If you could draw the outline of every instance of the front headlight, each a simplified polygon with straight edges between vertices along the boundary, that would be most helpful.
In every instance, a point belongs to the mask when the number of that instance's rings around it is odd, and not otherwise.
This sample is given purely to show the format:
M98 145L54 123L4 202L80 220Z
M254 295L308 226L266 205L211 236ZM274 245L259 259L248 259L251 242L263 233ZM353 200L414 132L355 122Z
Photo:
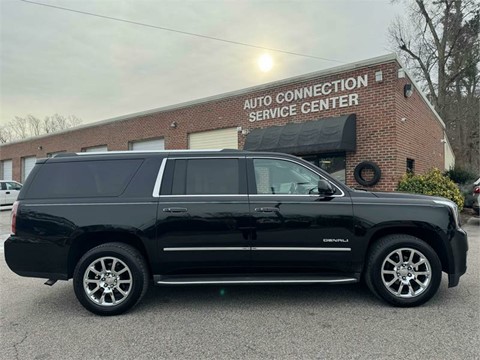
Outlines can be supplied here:
M451 208L453 213L456 226L458 229L460 226L460 219L459 215L458 206L453 201L445 200L433 200L434 202L438 204L445 205Z

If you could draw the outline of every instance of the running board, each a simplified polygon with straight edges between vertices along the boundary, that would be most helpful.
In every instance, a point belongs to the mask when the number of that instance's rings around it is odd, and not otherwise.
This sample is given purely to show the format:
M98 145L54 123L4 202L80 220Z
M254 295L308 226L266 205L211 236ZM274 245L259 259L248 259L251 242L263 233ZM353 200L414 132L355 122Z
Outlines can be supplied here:
M154 283L157 285L195 285L236 284L314 284L318 283L337 284L347 284L356 283L360 280L354 276L286 276L282 277L274 276L234 276L224 277L190 277L170 276L154 275Z

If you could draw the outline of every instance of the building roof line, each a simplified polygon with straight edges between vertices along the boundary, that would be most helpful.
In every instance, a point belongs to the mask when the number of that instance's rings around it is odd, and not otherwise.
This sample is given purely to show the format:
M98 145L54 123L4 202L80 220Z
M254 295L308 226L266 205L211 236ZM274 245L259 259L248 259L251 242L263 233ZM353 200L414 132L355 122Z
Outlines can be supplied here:
M0 145L0 147L44 138L57 135L65 134L75 131L105 125L116 122L124 121L140 117L189 107L210 102L242 95L275 87L308 80L313 78L326 76L384 63L395 61L404 69L406 74L425 102L430 108L441 124L445 128L444 123L423 92L413 79L409 72L405 68L395 53L388 54L379 56L330 68L291 77L245 88L215 95L175 104L138 112L132 113L74 127L57 132L24 139Z

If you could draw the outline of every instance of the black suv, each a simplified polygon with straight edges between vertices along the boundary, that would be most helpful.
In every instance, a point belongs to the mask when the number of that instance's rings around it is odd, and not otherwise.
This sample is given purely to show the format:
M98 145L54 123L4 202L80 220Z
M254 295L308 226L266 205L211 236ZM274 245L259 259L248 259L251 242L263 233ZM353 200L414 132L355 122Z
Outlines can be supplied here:
M157 285L214 284L316 283L345 284L358 282L363 278L375 295L396 306L415 306L424 303L435 294L441 281L442 271L447 273L450 287L456 286L466 270L467 235L460 227L457 208L454 203L443 198L395 193L376 193L351 189L335 180L322 170L296 157L285 154L222 150L206 151L125 152L63 154L47 159L38 160L19 195L12 214L12 234L5 244L5 257L10 268L20 276L48 278L47 284L72 278L75 294L84 307L99 315L120 314L135 305L145 295L150 279Z

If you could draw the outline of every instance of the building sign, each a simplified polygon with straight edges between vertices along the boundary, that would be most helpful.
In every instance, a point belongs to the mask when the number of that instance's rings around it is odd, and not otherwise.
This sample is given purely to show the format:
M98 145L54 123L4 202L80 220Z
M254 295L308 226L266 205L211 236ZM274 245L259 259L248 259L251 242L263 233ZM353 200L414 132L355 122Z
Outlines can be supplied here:
M359 105L359 97L355 90L368 86L368 74L322 83L287 91L279 92L272 96L268 95L245 100L244 105L244 110L250 110L248 117L250 122L294 116L300 114L306 114L319 112L324 110L354 106ZM351 93L340 95L335 94L349 90Z

